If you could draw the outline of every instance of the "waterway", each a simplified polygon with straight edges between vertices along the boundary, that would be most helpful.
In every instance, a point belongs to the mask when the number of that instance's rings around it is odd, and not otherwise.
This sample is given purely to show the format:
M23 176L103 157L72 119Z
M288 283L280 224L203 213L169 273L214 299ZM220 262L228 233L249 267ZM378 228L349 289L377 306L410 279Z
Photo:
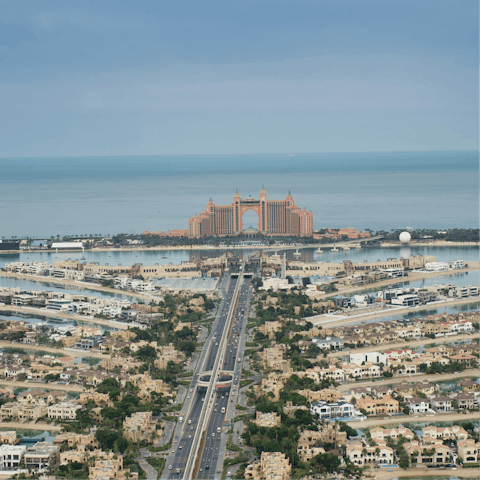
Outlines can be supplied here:
M2 312L2 308L0 305L0 320L13 321L22 321L30 324L45 323L51 326L75 326L79 325L92 326L93 323L103 331L101 332L110 331L117 331L117 328L95 324L94 320L87 322L80 320L74 320L49 317L47 313L44 317L42 314L28 313L17 313L10 315L6 314L6 312Z
M287 258L291 260L298 259L309 262L315 261L337 263L347 259L356 262L383 260L421 254L428 255L435 255L437 261L447 262L459 259L467 261L479 261L479 246L453 246L445 247L421 246L409 247L383 247L365 247L348 251L332 252L326 248L322 254L315 253L317 247L307 248L299 250L301 257L294 257L294 250L286 250ZM87 263L96 262L103 264L131 266L135 263L140 263L144 265L166 264L170 263L179 264L183 261L198 261L205 257L215 257L221 255L226 249L210 249L206 248L197 250L185 249L159 250L140 250L128 251L122 250L100 251L85 251L84 258ZM13 254L0 254L0 268L4 267L6 263L21 261L28 262L32 261L53 263L55 261L74 259L81 261L81 253L69 252L21 252ZM257 250L256 248L248 249L238 249L232 248L228 250L241 257L245 254ZM279 246L278 253L283 252Z
M6 277L0 276L0 287L19 288L23 290L41 290L52 291L73 294L82 294L102 298L123 298L131 301L135 301L134 298L128 295L120 293L114 293L95 290L82 285L83 284L67 285L53 281L47 281L24 279L20 279L12 277Z

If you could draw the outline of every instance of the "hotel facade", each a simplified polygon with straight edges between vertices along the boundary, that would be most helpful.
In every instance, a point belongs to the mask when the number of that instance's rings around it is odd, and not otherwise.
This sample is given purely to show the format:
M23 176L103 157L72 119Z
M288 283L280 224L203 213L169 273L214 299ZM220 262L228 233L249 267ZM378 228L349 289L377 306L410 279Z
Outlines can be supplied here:
M231 205L216 205L211 198L205 210L199 215L189 218L188 233L190 237L195 238L206 236L224 236L241 234L243 230L243 214L252 209L258 216L258 230L259 234L280 236L284 235L301 236L313 236L313 212L301 208L295 204L293 197L289 192L284 200L267 200L267 194L264 188L261 188L259 200L249 197L243 200L236 191Z

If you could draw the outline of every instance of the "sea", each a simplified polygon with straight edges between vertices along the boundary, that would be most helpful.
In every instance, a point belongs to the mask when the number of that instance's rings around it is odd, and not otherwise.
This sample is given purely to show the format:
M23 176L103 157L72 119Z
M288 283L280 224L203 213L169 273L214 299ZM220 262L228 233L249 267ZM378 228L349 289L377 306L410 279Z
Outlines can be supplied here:
M290 190L297 205L312 210L315 230L326 227L354 227L358 229L387 230L407 227L440 229L457 228L479 228L479 175L478 152L470 151L432 152L336 153L233 155L31 158L0 158L0 238L27 237L40 239L66 235L107 235L187 228L189 217L203 210L211 197L216 204L231 204L236 189L243 199L250 196L257 198L263 185L270 199L283 199ZM254 225L258 219L253 212L246 212L245 223Z

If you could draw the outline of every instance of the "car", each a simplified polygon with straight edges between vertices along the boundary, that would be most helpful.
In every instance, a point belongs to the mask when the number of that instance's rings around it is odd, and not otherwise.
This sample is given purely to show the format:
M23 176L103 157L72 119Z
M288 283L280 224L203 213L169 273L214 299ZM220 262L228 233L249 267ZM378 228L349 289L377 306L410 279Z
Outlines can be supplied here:
M214 412L217 412L217 408L216 409L215 407Z
M183 449L183 446L181 445L180 444L179 449Z
M189 433L188 438L191 439L192 437L191 433L190 435Z
M191 397L192 396L188 395L187 399L190 399Z
M200 467L199 471L202 472L204 470Z
M173 466L171 465L169 465L168 469L171 470L173 469Z
M205 468L205 470L208 470L210 467L207 465Z
M174 441L176 444L178 441L178 440L176 437Z

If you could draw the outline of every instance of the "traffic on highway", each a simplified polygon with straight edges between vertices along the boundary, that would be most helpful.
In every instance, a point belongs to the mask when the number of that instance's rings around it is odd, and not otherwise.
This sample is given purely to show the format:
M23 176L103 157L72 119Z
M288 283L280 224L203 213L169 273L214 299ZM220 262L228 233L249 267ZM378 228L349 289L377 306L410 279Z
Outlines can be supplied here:
M239 349L239 345L244 337L250 293L250 279L242 276L239 284L239 276L229 275L222 280L221 291L223 298L210 334L201 354L185 399L186 414L179 417L179 421L173 435L172 450L167 459L168 478L178 480L186 478L186 470L189 457L192 453L196 453L196 478L208 479L220 478L220 466L223 462L223 452L221 452L221 437L229 407L234 409L241 371L241 361L243 353L243 345ZM202 420L202 411L209 401L212 408L205 431L199 443L198 452L193 451L196 429L206 425ZM221 345L225 345L224 350L224 358L220 358L218 378L213 379L211 373L214 368ZM213 391L213 397L206 398L208 387L213 380L216 387ZM235 307L233 315L231 310L232 302ZM226 345L221 343L225 335ZM221 453L222 461L218 461Z

